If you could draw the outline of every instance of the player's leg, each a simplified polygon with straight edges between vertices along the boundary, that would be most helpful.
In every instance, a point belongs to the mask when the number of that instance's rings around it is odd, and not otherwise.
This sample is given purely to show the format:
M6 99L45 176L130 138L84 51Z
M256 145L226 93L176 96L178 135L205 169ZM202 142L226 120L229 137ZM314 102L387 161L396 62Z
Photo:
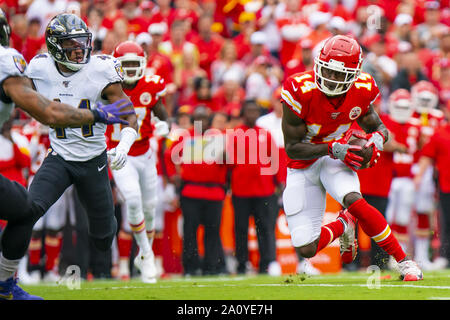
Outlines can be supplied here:
M126 218L126 207L125 203L117 203L115 210L119 210L120 212L115 214L120 214L121 218L121 223L120 230L117 236L117 243L119 259L118 278L124 281L128 281L130 278L130 259L133 240L133 236L131 230L131 228Z
M436 190L433 178L433 168L429 167L425 172L415 198L416 199L415 206L417 221L415 232L415 238L414 249L416 261L425 269L434 269L435 266L431 262L429 257L430 241L430 236L431 232L430 227L431 223L430 222L432 216L436 209Z
M310 167L306 169L288 169L286 187L283 193L283 203L292 243L296 250L297 254L305 258L313 257L315 254L332 241L333 237L343 232L344 227L341 222L331 225L322 227L322 222L326 204L326 192L319 180L319 175L322 159L320 159Z
M112 242L117 232L117 222L114 212L114 205L111 187L107 167L107 156L105 151L100 155L88 161L79 163L74 162L70 163L72 172L74 176L74 184L79 200L86 211L88 223L89 236L98 250L103 251L107 251L111 249Z
M156 154L153 153L147 161L148 156L149 158L149 153L143 156L143 161L139 171L140 179L140 187L142 194L142 203L143 209L146 225L147 235L149 240L150 248L152 247L154 238L155 230L155 223L157 203L157 190L158 178L156 166Z
M62 243L62 229L66 221L67 215L69 209L71 193L73 188L71 185L63 194L49 209L46 214L46 234L44 240L44 246L46 255L44 280L50 282L57 282L60 278L58 268L58 264Z
M155 159L155 154L150 151L148 153L135 159L137 161L139 161L139 166L138 170L139 176L139 182L141 193L142 205L142 209L145 221L145 227L148 246L148 252L141 251L139 259L137 262L141 266L140 268L144 282L153 282L156 280L157 272L154 253L152 248L155 232L155 223L157 195L157 173Z
M411 178L404 177L392 179L390 200L393 216L393 218L390 223L391 228L395 236L399 242L402 248L407 253L409 249L409 227L411 219L411 215L413 208L415 188Z
M41 270L40 266L42 251L43 234L44 222L46 216L42 216L36 223L33 228L30 242L28 250L28 263L30 270L30 276L37 282L39 282L41 278Z
M3 288L13 294L13 298L27 298L27 294L16 285L16 281L13 276L17 269L20 261L27 251L30 241L33 227L36 222L45 212L59 197L71 182L70 177L65 169L64 165L58 157L50 154L44 161L37 173L30 188L28 195L23 187L19 188L19 184L9 183L6 178L0 177L0 193L4 199L5 209L2 208L2 219L8 219L8 223L2 234L2 252L0 256L0 281ZM15 209L21 210L14 213Z
M364 232L375 241L378 245L398 262L398 266L401 278L406 281L414 281L424 279L421 271L415 262L409 259L392 232L384 216L375 208L369 204L366 201L359 192L349 192L340 198L334 198L337 200L347 209L350 214L357 218L360 225ZM350 169L347 170L351 173Z
M146 226L142 203L142 195L140 182L139 169L140 163L136 157L128 157L129 159L124 167L120 170L113 171L113 174L116 185L122 196L125 200L127 222L130 224L133 235L139 248L143 254L147 254L151 251L146 234Z

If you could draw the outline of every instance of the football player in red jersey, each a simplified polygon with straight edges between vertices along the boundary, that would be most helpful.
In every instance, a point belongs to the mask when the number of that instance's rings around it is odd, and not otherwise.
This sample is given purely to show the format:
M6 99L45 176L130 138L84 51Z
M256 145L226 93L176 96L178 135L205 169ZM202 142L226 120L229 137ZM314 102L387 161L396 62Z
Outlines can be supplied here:
M408 258L396 239L382 214L366 202L360 192L358 176L355 171L361 167L362 158L354 154L362 147L348 144L349 140L353 135L369 140L366 145L373 147L373 155L370 161L370 167L375 164L388 138L388 132L371 104L378 97L379 91L373 78L368 73L361 73L362 51L357 41L350 37L338 35L327 39L315 60L314 70L292 75L286 79L282 89L283 111L282 127L284 135L286 152L289 158L286 188L283 195L283 202L293 245L301 256L310 258L338 237L340 238L341 254L343 262L350 263L356 255L355 226L357 220L365 233L398 262L398 268L402 279L406 281L422 280L423 275L416 263ZM336 221L322 227L322 220L325 209L327 192L346 209L341 211ZM355 120L366 133L359 133L349 130Z
M127 212L127 219L140 250L134 261L135 266L140 270L142 282L155 283L157 274L152 247L155 223L156 195L157 178L156 161L157 156L150 146L150 140L153 135L160 136L166 136L169 132L169 126L166 121L168 116L161 98L165 92L165 84L164 79L157 75L144 75L146 64L146 59L144 51L138 44L131 41L126 41L121 43L115 48L114 55L121 62L124 73L123 89L133 103L139 125L138 137L128 153L128 160L125 166L120 170L113 170L113 176L117 186L125 200ZM120 139L120 126L109 126L106 133L108 138L108 150L116 147Z
M415 209L417 217L417 221L414 248L415 258L424 270L435 268L429 260L428 254L430 246L430 225L431 227L430 218L437 214L437 189L433 178L434 174L434 169L430 165L423 174L420 185L416 185ZM420 138L418 148L415 157L415 164L412 172L417 173L419 170L418 162L421 155L421 149L430 139L438 127L441 127L445 121L444 113L438 108L439 100L438 90L431 82L422 80L413 85L411 89L411 97L413 105L415 109L413 116L421 126Z
M412 218L412 213L414 209L415 193L415 189L413 179L412 167L414 163L414 156L416 152L420 133L420 125L416 119L412 117L414 110L409 91L405 89L399 89L391 93L388 107L389 111L389 115L384 121L386 126L392 134L394 140L404 146L404 150L393 152L393 175L386 214L387 220L390 224L394 233L399 241L403 249L407 252L411 252L409 246L409 232L408 227ZM424 267L421 261L417 261L422 268Z

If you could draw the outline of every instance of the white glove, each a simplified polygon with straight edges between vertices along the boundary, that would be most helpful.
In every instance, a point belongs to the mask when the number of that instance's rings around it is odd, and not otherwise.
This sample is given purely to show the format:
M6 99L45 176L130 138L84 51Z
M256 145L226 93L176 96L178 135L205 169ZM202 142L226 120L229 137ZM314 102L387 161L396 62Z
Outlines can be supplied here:
M107 152L108 157L110 161L110 166L112 170L118 170L122 169L125 165L127 161L127 154L128 153L123 150L115 148L113 148Z
M165 121L159 121L154 124L155 130L154 132L155 136L162 137L166 137L169 133L169 126L167 122Z

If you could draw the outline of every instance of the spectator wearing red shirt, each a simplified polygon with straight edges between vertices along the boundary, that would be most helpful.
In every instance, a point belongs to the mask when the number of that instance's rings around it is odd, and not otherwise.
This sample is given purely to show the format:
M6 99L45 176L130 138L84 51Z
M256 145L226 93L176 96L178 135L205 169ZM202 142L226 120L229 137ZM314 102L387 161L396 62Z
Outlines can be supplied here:
M175 9L171 7L171 0L156 0L156 2L157 6L153 12L153 16L151 21L150 24L157 23L164 23L167 29L170 26L173 21L173 20L175 13Z
M308 36L311 31L310 27L308 26L300 9L300 0L287 0L285 12L278 17L277 23L282 39L280 50L280 61L283 66L291 59L297 43L302 39Z
M230 39L226 39L220 51L218 59L211 63L211 77L213 92L215 92L222 84L224 75L228 72L232 72L239 75L239 82L242 86L245 78L245 66L242 62L237 59L237 51L235 43Z
M22 52L25 59L28 62L37 54L43 49L46 49L45 42L45 37L39 35L39 32L41 25L40 21L37 19L31 19L29 22L27 36L24 43Z
M200 56L199 66L206 71L208 78L211 79L211 65L218 57L223 44L224 40L220 35L212 31L213 21L214 23L213 17L209 15L202 15L198 21L198 36L192 40L199 50Z
M25 40L27 36L27 20L25 16L23 15L14 15L10 20L11 33L10 40L10 47L15 48L17 51L22 52Z
M201 77L194 78L193 85L194 91L190 98L188 99L187 103L195 108L199 106L205 106L214 112L219 110L222 106L217 105L215 100L213 99L211 87L211 83L206 76Z
M219 130L215 130L211 135L206 136L205 132L210 126L210 110L202 106L193 111L194 124L201 123L201 133L195 126L184 135L166 151L165 156L166 167L169 179L181 187L180 203L183 216L183 247L182 260L185 275L196 275L200 273L207 275L226 273L223 248L220 236L220 228L223 203L225 196L225 188L227 168L224 159L224 136ZM202 224L206 233L204 239L205 252L202 263L199 257L197 245L197 229ZM216 142L222 146L222 152L209 152L202 146Z
M174 73L174 82L178 89L178 104L181 105L192 102L189 100L194 92L194 80L201 77L206 79L207 75L207 72L199 66L199 53L196 51L193 52L188 49L184 49L182 55L181 67L176 69Z
M271 61L272 65L278 64L278 60L271 56L269 51L266 46L267 42L267 38L266 34L260 31L256 31L251 34L250 40L250 51L243 56L241 60L245 65L247 67L251 66L256 58L262 55L266 56Z
M250 38L252 34L256 31L256 15L252 12L242 12L239 17L239 24L240 28L239 30L239 34L233 38L233 40L236 46L237 52L237 59L239 60L243 58L245 54L251 50L250 42Z
M109 30L112 30L114 26L114 22L118 19L123 17L123 15L120 9L119 8L118 1L116 0L95 0L94 5L98 8L100 9L103 14L102 27L103 27Z
M441 219L440 223L441 233L441 255L449 261L450 261L450 168L448 164L450 163L450 124L447 122L446 124L436 130L434 134L429 141L422 149L422 154L419 160L419 169L414 179L415 185L419 186L424 173L429 166L434 165L438 173L438 184L440 193L439 198L441 206ZM447 120L450 121L450 100L444 108L444 113Z
M230 116L235 112L241 108L241 103L245 98L245 91L240 85L240 79L239 75L232 71L228 71L230 72L226 72L223 78L223 84L217 89L213 95L213 99L216 105L221 107L219 108L225 113ZM236 113L240 114L240 111Z
M280 268L276 260L275 223L278 212L277 199L275 195L276 181L276 175L278 171L278 152L277 147L269 132L256 125L256 121L261 113L261 107L253 100L246 100L242 106L242 113L243 125L236 128L232 135L227 137L227 152L228 160L231 160L231 181L232 201L234 210L236 246L235 253L238 264L237 273L245 275L248 258L248 229L250 216L254 217L256 227L260 257L259 264L259 273L278 274Z

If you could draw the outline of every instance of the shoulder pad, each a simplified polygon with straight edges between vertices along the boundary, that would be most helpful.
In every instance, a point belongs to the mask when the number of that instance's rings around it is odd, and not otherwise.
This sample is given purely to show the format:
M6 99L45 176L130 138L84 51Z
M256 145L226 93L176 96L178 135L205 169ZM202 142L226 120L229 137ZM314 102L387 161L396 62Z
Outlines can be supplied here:
M20 76L24 74L27 67L27 63L23 57L16 49L12 48L4 48L0 52L0 69L1 79L5 78L9 76Z
M26 71L26 75L30 78L36 79L37 78L45 78L45 74L48 69L48 67L49 63L53 63L53 60L48 53L41 53L32 58L30 62Z
M91 61L89 62L92 72L90 72L90 77L98 81L107 81L108 83L121 82L123 81L123 70L120 61L111 55L101 54L103 55L95 55L91 57Z
M441 110L437 109L432 109L431 108L430 113L433 117L439 118L443 118L444 117L444 113Z

